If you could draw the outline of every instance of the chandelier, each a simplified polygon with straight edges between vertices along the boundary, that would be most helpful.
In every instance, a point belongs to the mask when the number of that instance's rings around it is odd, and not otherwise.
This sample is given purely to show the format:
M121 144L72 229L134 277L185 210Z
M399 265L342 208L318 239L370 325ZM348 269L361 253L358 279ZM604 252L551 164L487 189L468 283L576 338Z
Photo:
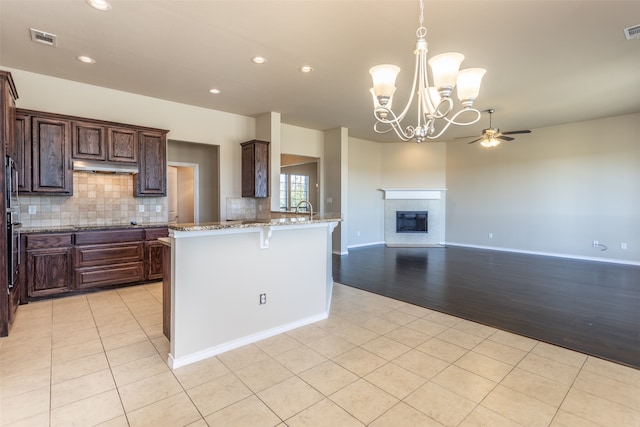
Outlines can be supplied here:
M397 65L384 64L373 67L369 70L373 81L373 87L370 91L373 97L374 115L377 121L374 126L375 132L383 134L393 130L402 141L414 139L419 143L426 139L437 139L452 125L466 126L476 123L482 114L472 106L478 95L482 78L487 70L480 68L459 69L465 55L455 52L440 54L427 60L426 29L423 25L424 19L423 0L420 0L420 11L419 26L416 32L417 38L414 53L416 57L415 69L410 97L403 111L398 115L391 110L396 78L401 69ZM417 125L403 128L401 124L413 102L414 95L417 95ZM457 92L462 108L455 112L451 94L457 85ZM427 63L431 67L433 86L429 86ZM465 113L466 121L459 118Z

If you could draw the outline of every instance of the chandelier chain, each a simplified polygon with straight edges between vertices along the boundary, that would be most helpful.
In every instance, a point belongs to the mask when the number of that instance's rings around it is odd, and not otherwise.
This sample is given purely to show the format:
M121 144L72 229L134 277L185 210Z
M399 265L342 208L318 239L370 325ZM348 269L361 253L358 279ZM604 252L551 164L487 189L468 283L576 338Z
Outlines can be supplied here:
M423 0L420 0L420 8L419 27L416 32L417 37L420 38L425 38L427 33L427 29L424 25L424 9Z

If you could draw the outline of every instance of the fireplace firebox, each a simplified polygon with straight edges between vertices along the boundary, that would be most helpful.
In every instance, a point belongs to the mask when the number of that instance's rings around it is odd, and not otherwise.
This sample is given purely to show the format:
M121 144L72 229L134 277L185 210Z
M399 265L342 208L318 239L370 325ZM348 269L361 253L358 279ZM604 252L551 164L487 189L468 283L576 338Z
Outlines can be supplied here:
M428 233L428 211L396 211L396 233Z

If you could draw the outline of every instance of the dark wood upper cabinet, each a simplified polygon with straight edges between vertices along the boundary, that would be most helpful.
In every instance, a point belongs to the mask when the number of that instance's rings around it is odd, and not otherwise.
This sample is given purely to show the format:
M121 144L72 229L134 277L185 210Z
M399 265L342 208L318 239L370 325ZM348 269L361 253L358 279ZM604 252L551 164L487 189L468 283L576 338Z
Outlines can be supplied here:
M89 121L83 122L74 121L72 125L72 157L75 159L81 159L116 162L136 163L138 158L137 133L136 129L130 128L106 126L99 123L94 123Z
M72 122L72 155L74 159L106 160L106 132L105 127L95 124L87 122Z
M105 160L107 156L106 150L107 146L105 140L106 132L104 126L97 125L92 123L84 122L73 122L71 126L72 132L71 142L73 159Z
M137 131L134 129L108 127L108 156L107 160L117 162L137 163L138 158L138 146Z
M269 197L269 142L257 140L253 140L242 143L242 197L249 197L262 198Z
M151 196L162 197L166 196L166 132L140 131L138 135L139 173L134 176L135 184L135 196Z
M134 176L134 197L166 197L166 130L63 115L52 113L18 109L12 119L15 131L15 142L9 150L14 153L19 176L20 192L35 195L73 195L73 177L72 160L76 159L122 163L137 164L140 172Z
M32 116L32 192L63 195L73 195L72 179L73 175L71 160L71 121L54 118Z
M31 187L32 154L31 147L31 116L26 114L16 113L15 140L15 155L14 159L18 173L18 187L19 193L31 193Z

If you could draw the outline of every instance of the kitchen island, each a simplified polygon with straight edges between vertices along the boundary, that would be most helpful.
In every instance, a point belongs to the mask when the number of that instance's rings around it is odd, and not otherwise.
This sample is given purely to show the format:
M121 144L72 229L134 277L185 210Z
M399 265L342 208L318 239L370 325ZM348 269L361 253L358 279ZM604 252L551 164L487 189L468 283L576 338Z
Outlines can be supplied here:
M170 246L170 275L167 299L169 312L165 317L170 335L169 366L176 368L327 318L330 309L332 286L331 250L332 232L340 221L339 215L316 215L312 217L306 216L199 224L170 224L168 242Z

